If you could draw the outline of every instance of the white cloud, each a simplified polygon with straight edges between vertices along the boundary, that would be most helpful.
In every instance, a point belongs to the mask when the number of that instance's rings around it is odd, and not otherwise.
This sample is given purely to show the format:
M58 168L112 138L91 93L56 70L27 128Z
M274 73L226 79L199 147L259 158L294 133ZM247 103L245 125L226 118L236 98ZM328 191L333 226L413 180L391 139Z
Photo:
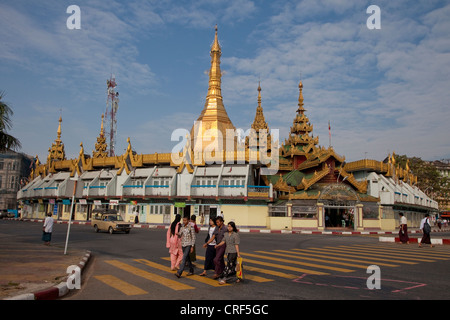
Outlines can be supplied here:
M294 117L297 103L296 85L302 73L307 114L315 127L315 133L321 135L320 144L328 145L328 120L332 121L333 139L336 151L354 160L363 156L365 151L378 159L383 159L390 149L427 159L450 157L450 149L446 123L450 117L450 93L446 88L449 82L450 50L448 13L450 6L434 10L427 14L427 10L415 17L408 16L403 9L394 10L389 7L382 19L382 30L370 31L365 27L365 8L356 7L353 1L303 1L295 7L288 3L275 14L269 22L261 24L257 32L253 31L252 38L263 38L255 56L242 58L236 56L222 59L230 71L228 83L229 100L236 104L240 96L248 97L242 92L255 84L247 83L259 76L270 85L264 85L266 100L264 104L265 115L270 127L289 128ZM331 17L331 22L324 21L324 17Z

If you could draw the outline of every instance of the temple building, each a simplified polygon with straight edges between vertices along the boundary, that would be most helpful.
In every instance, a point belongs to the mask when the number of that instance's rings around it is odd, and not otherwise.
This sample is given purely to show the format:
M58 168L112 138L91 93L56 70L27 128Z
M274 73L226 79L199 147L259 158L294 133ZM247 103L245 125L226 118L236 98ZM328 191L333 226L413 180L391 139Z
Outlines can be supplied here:
M273 134L264 116L260 84L257 89L256 111L249 135L241 141L236 134L236 130L226 111L221 91L220 46L216 27L214 40L210 50L211 62L205 105L190 131L190 136L181 152L136 154L129 137L126 152L121 155L109 156L104 130L103 115L94 150L87 155L81 142L78 158L67 160L62 139L62 118L59 119L56 139L51 146L45 163L41 163L38 157L27 184L18 193L22 218L42 218L51 211L56 219L65 220L70 218L72 195L75 199L72 219L89 222L94 208L115 207L125 220L154 225L168 225L173 219L174 214L197 215L199 224L207 224L208 219L222 213L227 221L235 221L239 228L256 228L278 230L320 230L338 228L358 230L393 230L398 224L398 212L403 211L413 227L418 225L423 214L437 212L437 203L416 187L416 178L390 161L386 163L373 160L362 160L349 163L331 147L319 146L319 137L313 135L313 127L306 114L303 96L303 82L299 83L298 105L288 138L280 145L277 135Z

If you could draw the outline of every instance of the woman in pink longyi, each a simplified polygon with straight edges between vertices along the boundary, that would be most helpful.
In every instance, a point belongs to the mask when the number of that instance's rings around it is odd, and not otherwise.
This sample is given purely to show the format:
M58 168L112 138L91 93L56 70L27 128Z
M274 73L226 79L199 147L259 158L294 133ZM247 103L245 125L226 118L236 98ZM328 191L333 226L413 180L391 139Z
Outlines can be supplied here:
M167 232L167 239L166 246L169 250L171 261L171 270L173 271L178 270L181 261L183 257L183 253L181 243L181 239L178 235L179 230L181 226L180 222L181 220L181 215L177 214L174 220L170 226Z

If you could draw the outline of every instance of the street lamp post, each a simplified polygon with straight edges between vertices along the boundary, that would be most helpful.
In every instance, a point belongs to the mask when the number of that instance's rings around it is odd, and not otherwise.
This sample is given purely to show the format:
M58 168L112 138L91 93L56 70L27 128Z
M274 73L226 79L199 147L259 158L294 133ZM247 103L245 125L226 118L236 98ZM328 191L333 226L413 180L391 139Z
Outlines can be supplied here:
M72 181L74 181L74 185L73 192L72 200L70 214L66 238L64 254L65 256L67 252L68 241L69 239L70 230L72 219L73 212L75 199L76 190L78 178L77 174L75 177L76 178L71 178Z

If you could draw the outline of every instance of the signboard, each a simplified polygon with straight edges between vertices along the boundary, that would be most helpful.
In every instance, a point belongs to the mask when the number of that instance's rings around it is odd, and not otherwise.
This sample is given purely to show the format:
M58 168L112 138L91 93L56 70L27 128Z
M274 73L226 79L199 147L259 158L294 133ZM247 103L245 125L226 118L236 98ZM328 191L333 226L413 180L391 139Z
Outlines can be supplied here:
M175 202L174 206L177 208L182 208L186 207L186 203L184 202Z
M102 204L101 200L94 200L94 205L99 206L103 205Z
M56 204L54 204L53 215L57 215L58 213L58 205Z
M119 205L119 200L110 200L109 204L112 205Z
M64 205L70 205L71 203L70 199L63 199L62 202Z
M86 205L87 204L87 200L85 199L79 199L79 203L83 205Z

